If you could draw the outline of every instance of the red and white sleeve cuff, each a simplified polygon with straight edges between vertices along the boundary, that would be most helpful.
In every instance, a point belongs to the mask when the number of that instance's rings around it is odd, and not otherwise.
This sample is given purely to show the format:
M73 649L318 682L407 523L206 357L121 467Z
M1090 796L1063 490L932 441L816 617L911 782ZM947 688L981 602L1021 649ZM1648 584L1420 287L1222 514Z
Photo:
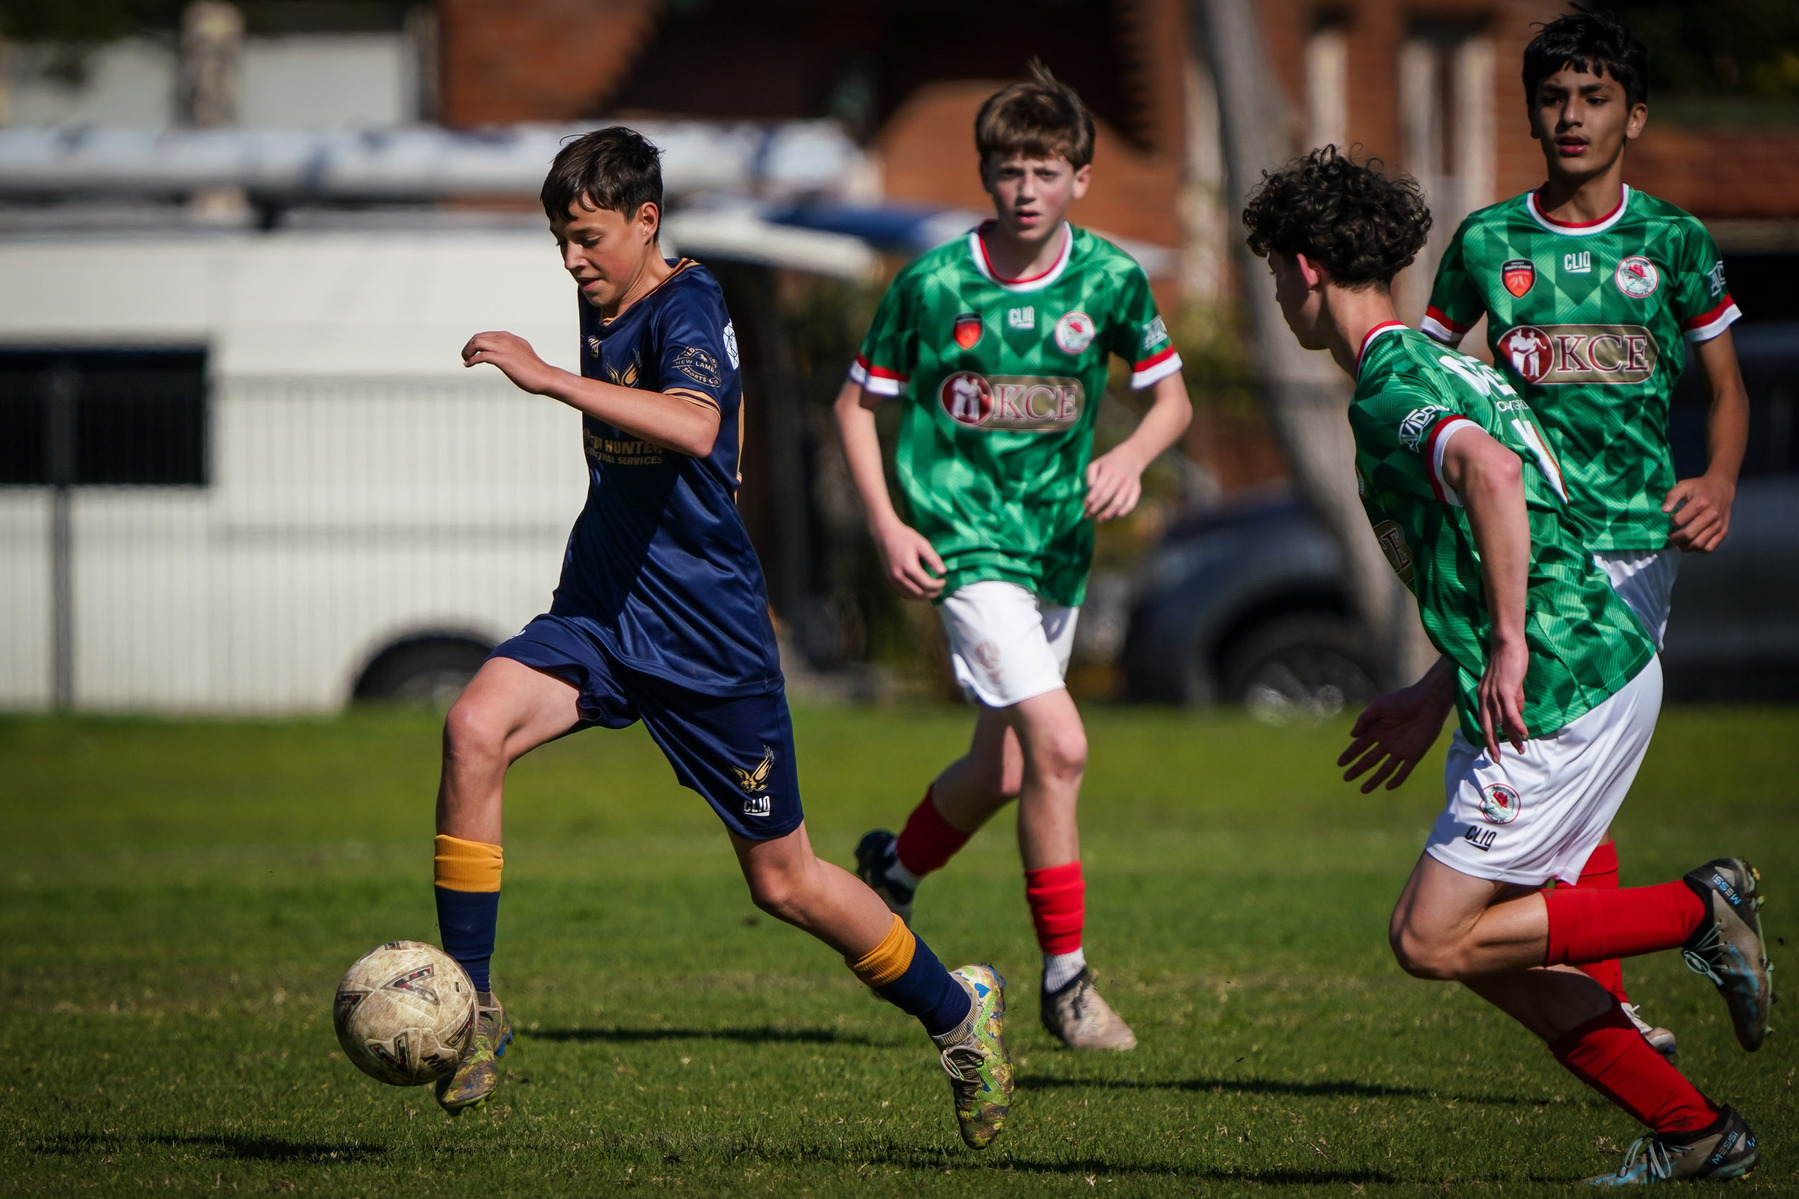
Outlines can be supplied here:
M1475 422L1465 417L1452 414L1440 418L1431 428L1421 446L1428 476L1437 499L1458 507L1462 506L1459 496L1442 478L1442 465L1445 452L1450 440L1464 428L1478 428Z
M1692 343L1699 343L1711 340L1723 332L1742 315L1732 298L1727 294L1712 310L1683 322L1682 326L1684 339Z
M849 378L871 394L887 397L900 396L905 389L909 377L871 363L863 355L858 355L850 367Z
M1134 364L1130 382L1131 389L1143 389L1179 371L1183 364L1174 347L1170 345L1152 356Z
M1420 331L1433 339L1452 347L1457 347L1471 326L1456 322L1435 306L1428 307L1420 324Z

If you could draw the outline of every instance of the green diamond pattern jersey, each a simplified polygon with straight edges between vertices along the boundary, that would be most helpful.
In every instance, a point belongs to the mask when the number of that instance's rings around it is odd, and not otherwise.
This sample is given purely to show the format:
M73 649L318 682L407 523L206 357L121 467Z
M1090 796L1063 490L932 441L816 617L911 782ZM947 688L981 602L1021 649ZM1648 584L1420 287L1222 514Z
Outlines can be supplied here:
M1181 367L1142 270L1125 252L1087 231L1065 224L1062 253L1048 271L1031 279L1005 280L992 270L979 229L918 257L898 274L884 297L850 374L868 393L905 400L894 458L911 523L929 540L949 570L939 601L972 581L1001 580L1019 584L1055 605L1077 606L1083 598L1093 545L1092 523L1082 512L1094 421L1106 385L1109 354L1117 354L1132 366L1131 386L1143 389Z
M1417 597L1423 624L1432 643L1457 666L1458 705L1463 732L1475 746L1482 743L1475 690L1485 669L1492 626L1472 528L1456 494L1440 477L1444 452L1452 437L1474 425L1522 457L1531 546L1525 631L1529 652L1523 717L1533 738L1550 735L1616 693L1650 661L1654 649L1642 628L1583 544L1578 522L1569 514L1561 469L1529 406L1497 370L1391 321L1372 330L1363 344L1349 416L1355 439L1357 486L1377 539L1397 573Z
M1575 513L1586 523L1588 549L1656 551L1668 542L1669 519L1660 506L1675 481L1667 434L1669 397L1686 359L1683 340L1698 343L1721 334L1741 315L1728 293L1718 248L1700 221L1671 204L1625 187L1616 211L1595 223L1565 224L1545 216L1532 192L1474 212L1460 225L1440 264L1422 330L1453 347L1485 313L1492 356L1533 409L1561 456Z

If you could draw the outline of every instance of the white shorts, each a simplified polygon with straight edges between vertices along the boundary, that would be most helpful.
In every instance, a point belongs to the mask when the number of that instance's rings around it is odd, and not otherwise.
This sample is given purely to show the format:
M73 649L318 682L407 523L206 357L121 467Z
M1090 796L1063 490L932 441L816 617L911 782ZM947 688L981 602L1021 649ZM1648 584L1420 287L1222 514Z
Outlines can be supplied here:
M1047 606L1027 588L1006 581L986 580L962 586L938 606L948 638L955 678L969 699L1000 709L1063 687L1079 611L1078 607Z
M1522 755L1502 741L1500 762L1494 764L1483 747L1472 746L1459 729L1453 735L1446 762L1446 805L1427 839L1425 852L1457 871L1478 878L1537 887L1553 877L1574 884L1592 851L1600 844L1636 774L1654 730L1662 695L1660 658L1653 658L1624 688L1553 735L1527 741Z
M1671 545L1659 551L1603 551L1594 553L1594 560L1607 574L1614 590L1634 611L1652 637L1658 652L1662 647L1671 605L1671 594L1679 568L1680 551Z

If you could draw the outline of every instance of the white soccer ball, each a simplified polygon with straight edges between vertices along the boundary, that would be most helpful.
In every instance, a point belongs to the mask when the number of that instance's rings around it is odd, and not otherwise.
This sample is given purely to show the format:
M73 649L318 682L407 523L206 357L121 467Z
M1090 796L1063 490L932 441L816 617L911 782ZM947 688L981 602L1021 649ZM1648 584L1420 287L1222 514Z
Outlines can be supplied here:
M355 962L339 984L334 1001L334 1027L341 1047L355 1065L379 1081L403 1087L427 1084L451 1072L474 1030L478 1001L471 981L462 966L438 947L417 941L395 941L379 946Z

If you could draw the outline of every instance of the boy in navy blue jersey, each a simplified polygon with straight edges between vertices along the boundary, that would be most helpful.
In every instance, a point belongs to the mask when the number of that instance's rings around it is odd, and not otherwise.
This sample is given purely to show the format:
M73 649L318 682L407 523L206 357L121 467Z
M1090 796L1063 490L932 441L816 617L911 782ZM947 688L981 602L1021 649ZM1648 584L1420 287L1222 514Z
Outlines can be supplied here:
M980 1149L997 1134L1009 1107L1013 1076L1003 1041L1003 980L984 964L949 971L867 885L814 855L803 823L791 730L761 570L736 507L742 404L737 344L719 286L705 268L687 259L665 260L657 244L662 196L658 151L636 132L615 126L576 139L557 155L541 196L566 267L583 293L580 376L546 365L524 340L505 332L478 333L461 351L466 365L493 364L520 388L581 410L590 491L572 531L551 609L497 648L448 714L437 814L436 899L444 947L468 970L481 999L479 1019L456 1071L438 1084L438 1101L453 1114L487 1100L497 1086L496 1060L511 1038L510 1021L489 983L500 883L502 787L507 767L530 749L581 727L623 728L641 719L684 785L702 794L723 820L756 904L840 951L859 979L922 1023L940 1048L965 1142Z

